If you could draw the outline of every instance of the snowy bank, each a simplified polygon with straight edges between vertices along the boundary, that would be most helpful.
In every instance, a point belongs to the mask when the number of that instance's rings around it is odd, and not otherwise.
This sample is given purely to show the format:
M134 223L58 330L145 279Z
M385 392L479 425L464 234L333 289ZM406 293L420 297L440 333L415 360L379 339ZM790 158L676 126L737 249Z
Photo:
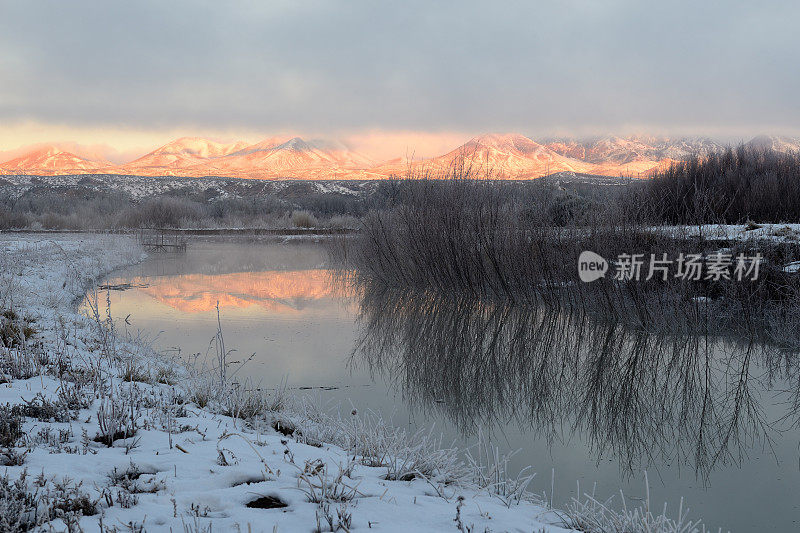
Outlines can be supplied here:
M650 227L646 230L659 234L680 237L701 237L706 240L712 241L716 240L727 241L765 241L777 243L793 243L800 240L800 224L792 224L780 223L770 224L766 223L762 224L749 223L747 224L708 224L673 226L667 225Z
M269 393L227 381L223 367L194 369L154 352L146 341L111 321L103 292L91 298L92 316L79 314L76 304L100 276L144 257L132 238L103 235L60 235L56 237L0 234L0 465L0 531L339 531L568 531L554 524L572 524L584 531L699 531L702 527L682 517L675 521L637 509L615 514L589 497L564 512L548 510L544 501L526 492L530 476L507 476L503 459L488 449L465 456L426 432L412 435L387 425L378 417L358 413L330 414L307 402L293 402L278 392Z

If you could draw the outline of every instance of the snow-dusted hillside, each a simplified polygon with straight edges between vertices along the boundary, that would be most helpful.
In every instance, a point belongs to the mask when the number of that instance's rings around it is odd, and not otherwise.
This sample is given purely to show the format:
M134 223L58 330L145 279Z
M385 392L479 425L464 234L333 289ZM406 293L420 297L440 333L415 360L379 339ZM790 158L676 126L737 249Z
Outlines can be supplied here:
M279 193L294 186L295 182L288 180L260 180L256 181L236 178L197 178L164 176L160 177L132 176L109 174L87 174L81 175L35 176L0 176L0 190L10 198L17 198L35 188L78 188L99 191L119 191L130 195L134 200L155 196L175 191L190 191L202 194L210 198L244 198L267 193ZM307 192L331 193L351 195L358 195L370 190L375 186L374 182L337 180L338 181L313 181L303 180L302 185Z

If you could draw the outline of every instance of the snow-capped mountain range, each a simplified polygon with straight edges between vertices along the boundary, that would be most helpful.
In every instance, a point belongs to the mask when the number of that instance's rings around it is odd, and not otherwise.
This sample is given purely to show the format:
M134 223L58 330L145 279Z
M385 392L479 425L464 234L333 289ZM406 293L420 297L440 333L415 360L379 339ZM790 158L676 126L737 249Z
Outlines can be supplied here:
M374 179L405 174L409 169L436 174L463 164L479 174L511 179L528 179L563 171L610 176L644 176L673 162L724 148L722 144L711 139L696 137L678 138L635 136L623 137L609 136L583 139L557 138L534 140L519 134L500 134L492 133L476 137L443 155L409 163L400 158L389 161L375 161L337 142L315 140L309 141L296 137L273 137L251 145L245 142L221 143L198 137L180 138L128 163L116 165L108 161L66 151L53 145L40 147L22 156L0 163L0 174L11 175L107 174L202 177L211 176L263 179ZM800 151L800 140L785 137L759 136L748 142L750 146L781 151Z

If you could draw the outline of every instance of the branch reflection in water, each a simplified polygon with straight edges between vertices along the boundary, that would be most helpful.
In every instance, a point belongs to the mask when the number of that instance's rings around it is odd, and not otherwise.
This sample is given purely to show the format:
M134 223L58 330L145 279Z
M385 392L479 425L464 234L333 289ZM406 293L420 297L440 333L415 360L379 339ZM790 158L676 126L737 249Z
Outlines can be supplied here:
M400 390L409 405L442 413L466 436L511 424L548 440L551 445L577 437L587 442L598 458L612 456L625 474L636 474L656 460L691 467L703 481L719 465L741 462L752 448L769 447L774 432L798 423L800 380L797 353L721 334L660 332L656 326L646 331L564 308L484 304L473 299L446 298L367 283L358 288L363 332L349 362L354 368L362 365ZM781 419L766 419L765 402L781 402Z

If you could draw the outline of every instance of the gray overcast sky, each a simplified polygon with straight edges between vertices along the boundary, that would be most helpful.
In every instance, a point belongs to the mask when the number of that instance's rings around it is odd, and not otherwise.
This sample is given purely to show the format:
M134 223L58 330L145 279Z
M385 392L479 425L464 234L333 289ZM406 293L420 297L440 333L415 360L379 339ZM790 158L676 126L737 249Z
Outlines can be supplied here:
M635 127L657 131L740 135L745 131L787 133L800 131L800 1L731 1L659 2L626 0L521 2L237 1L0 1L0 125L29 121L84 127L160 129L178 126L226 130L301 130L321 133L373 129L423 131L518 131L531 134L578 133L593 130L618 131Z

